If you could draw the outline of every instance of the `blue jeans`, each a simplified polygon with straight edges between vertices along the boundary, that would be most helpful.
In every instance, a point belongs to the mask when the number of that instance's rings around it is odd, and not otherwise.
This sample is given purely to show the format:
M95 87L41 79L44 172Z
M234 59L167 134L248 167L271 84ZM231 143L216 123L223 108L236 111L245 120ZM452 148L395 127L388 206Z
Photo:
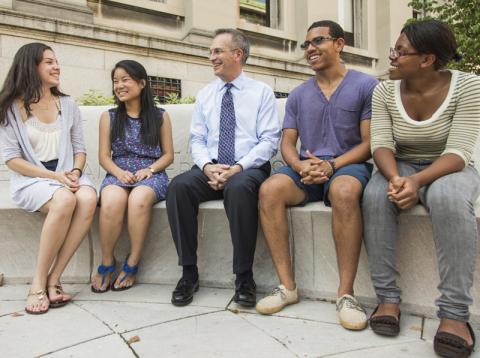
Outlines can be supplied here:
M420 201L427 209L431 218L440 278L438 288L441 294L435 303L438 307L438 317L454 319L460 321L469 321L469 307L473 302L470 292L473 280L476 251L477 228L474 205L480 191L480 178L475 168L468 166L461 171L440 177L432 183L420 189ZM371 276L379 303L400 303L401 291L396 283L395 246L397 239L397 217L401 210L387 198L387 179L378 171L373 176L364 192L363 201L364 239L369 261ZM401 176L408 176L420 171L431 163L413 163L397 160L398 169Z

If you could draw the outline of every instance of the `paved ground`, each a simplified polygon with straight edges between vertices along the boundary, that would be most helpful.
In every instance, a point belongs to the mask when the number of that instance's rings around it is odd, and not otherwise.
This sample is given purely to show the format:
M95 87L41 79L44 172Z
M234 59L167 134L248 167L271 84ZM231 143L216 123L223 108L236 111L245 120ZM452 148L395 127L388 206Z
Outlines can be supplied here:
M191 305L181 308L170 305L170 297L173 286L143 284L124 292L109 292L101 295L91 293L88 285L65 285L66 289L76 294L74 303L58 309L51 309L47 314L39 316L28 315L23 311L28 285L8 285L0 288L0 357L118 357L291 357L433 357L432 340L438 321L403 314L401 336L392 339L377 336L369 329L359 332L346 331L337 323L334 303L304 300L276 315L269 317L256 314L254 310L243 310L231 302L232 290L209 288L201 288Z

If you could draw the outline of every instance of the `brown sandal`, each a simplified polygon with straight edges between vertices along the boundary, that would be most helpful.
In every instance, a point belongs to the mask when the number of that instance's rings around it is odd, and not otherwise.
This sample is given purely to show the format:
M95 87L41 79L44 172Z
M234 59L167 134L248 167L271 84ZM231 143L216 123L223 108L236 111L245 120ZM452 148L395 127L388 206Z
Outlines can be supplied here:
M452 358L458 358L469 357L474 350L475 342L475 335L471 326L468 322L466 324L472 338L473 343L469 346L466 340L456 335L449 333L441 331L442 332L437 332L434 338L434 351L439 355L443 357Z
M401 312L399 312L398 319L394 316L389 315L385 315L373 317L373 316L377 311L379 306L377 306L371 315L369 320L371 329L377 334L387 336L393 337L398 335L400 331L400 324Z
M27 298L31 296L36 296L37 303L41 304L45 301L49 299L47 299L47 294L45 290L38 290L40 291L33 292L29 292L27 296ZM44 314L44 313L48 312L49 308L49 307L43 310L35 311L31 310L26 307L25 308L26 313L34 315Z
M53 308L57 308L65 306L65 305L71 301L71 298L67 300L60 299L54 300L50 300L50 307ZM65 293L60 283L55 285L49 285L48 288L55 288L55 293L58 295L62 295L62 297Z

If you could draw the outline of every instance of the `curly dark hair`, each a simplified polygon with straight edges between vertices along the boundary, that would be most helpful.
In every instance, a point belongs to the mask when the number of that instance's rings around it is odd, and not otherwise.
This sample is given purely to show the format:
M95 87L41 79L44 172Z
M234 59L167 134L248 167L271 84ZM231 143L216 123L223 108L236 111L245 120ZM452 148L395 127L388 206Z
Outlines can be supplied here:
M334 38L338 39L339 38L345 39L345 36L343 28L337 23L333 21L329 20L320 20L322 21L317 21L313 23L312 24L308 29L307 32L314 28L319 27L325 27L329 28L329 35Z

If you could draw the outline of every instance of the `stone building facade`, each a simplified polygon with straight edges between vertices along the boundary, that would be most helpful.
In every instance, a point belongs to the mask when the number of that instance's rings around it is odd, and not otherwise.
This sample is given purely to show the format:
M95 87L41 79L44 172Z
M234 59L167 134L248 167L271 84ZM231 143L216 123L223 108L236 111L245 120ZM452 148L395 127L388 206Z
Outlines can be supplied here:
M379 76L388 68L388 49L395 41L402 26L412 15L412 9L408 7L409 0L0 0L0 81L3 82L15 52L23 44L35 41L45 42L54 48L62 68L62 90L77 98L91 88L109 96L111 92L110 71L116 62L122 59L134 59L145 65L157 94L162 95L174 90L181 96L194 96L200 88L214 78L207 56L213 32L216 28L231 27L243 30L252 42L251 54L245 71L250 75L267 83L281 96L285 96L296 86L313 74L304 60L300 45L310 24L316 20L329 19L339 22L347 31L348 43L342 56L347 66Z

